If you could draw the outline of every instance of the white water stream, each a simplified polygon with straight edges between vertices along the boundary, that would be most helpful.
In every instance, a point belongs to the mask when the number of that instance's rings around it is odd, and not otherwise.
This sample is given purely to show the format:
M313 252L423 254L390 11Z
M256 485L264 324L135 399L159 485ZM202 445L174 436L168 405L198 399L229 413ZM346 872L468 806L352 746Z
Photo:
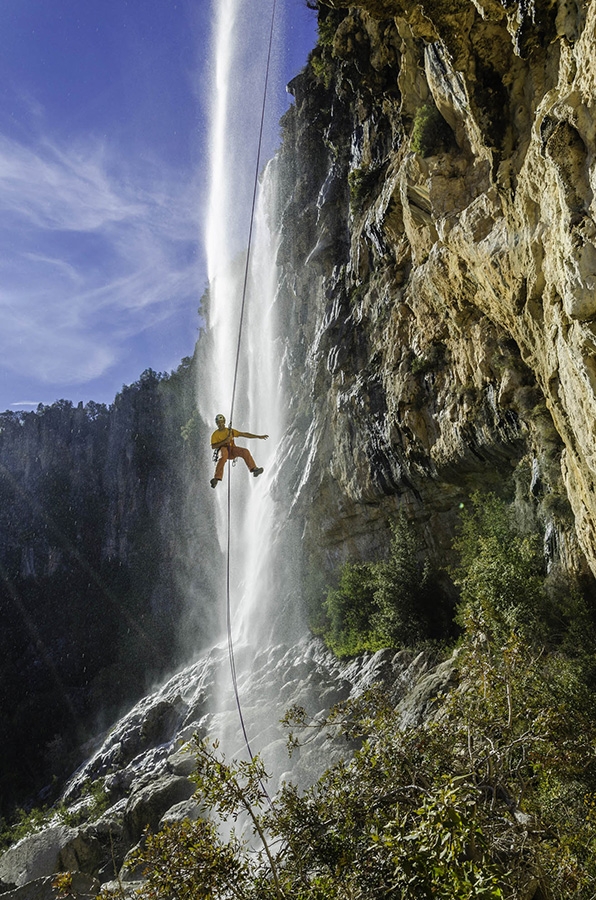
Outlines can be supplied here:
M271 573L276 568L274 531L276 519L270 489L276 466L275 453L284 430L286 403L281 393L279 347L275 309L277 274L275 263L276 237L268 231L267 202L275 187L274 180L259 173L258 199L254 218L232 426L240 431L270 435L268 440L237 438L237 444L249 448L258 466L264 467L264 474L255 480L242 459L227 464L223 480L213 491L209 486L215 464L207 457L202 475L208 502L215 503L218 534L221 551L218 604L221 610L222 634L225 628L228 476L231 494L230 599L234 650L239 674L258 650L269 646L276 599ZM259 4L258 14L252 0L214 0L214 36L215 70L211 97L210 188L205 240L210 294L207 324L210 358L206 371L199 373L198 407L210 431L215 430L215 415L221 412L229 423L243 296L247 246L251 224L251 203L254 189L273 0ZM279 94L283 92L278 55L272 55L265 113L264 146L271 146L271 133L276 133L279 116ZM222 673L227 682L220 686L220 709L230 704L231 674ZM282 4L278 2L276 16L282 15ZM276 23L273 46L281 25Z

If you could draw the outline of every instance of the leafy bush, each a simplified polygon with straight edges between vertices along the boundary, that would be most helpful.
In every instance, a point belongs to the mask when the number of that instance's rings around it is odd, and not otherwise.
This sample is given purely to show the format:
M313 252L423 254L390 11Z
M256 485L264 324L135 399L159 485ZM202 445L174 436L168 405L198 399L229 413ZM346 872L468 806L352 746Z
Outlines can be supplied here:
M361 212L365 201L370 194L379 176L378 170L363 166L352 170L348 173L348 182L350 197L350 208L353 215Z
M195 822L184 820L169 823L157 834L146 834L142 850L135 851L128 865L144 867L146 881L140 894L146 900L175 897L181 900L212 900L216 897L243 897L242 883L247 880L247 864L243 858L241 846L234 839L223 844L213 823L202 820ZM104 897L111 897L106 891Z
M302 791L287 782L271 801L263 785L266 777L260 760L227 763L208 742L196 742L198 797L221 821L240 822L244 841L233 833L226 842L211 821L174 823L146 841L130 864L143 867L147 881L140 894L141 900L160 900L174 896L199 900L231 898L325 900L437 897L452 900L565 897L588 900L596 877L594 795L596 766L594 710L581 704L569 706L569 676L538 662L531 646L515 639L500 651L494 642L478 641L475 626L466 632L457 662L460 686L437 709L434 719L403 731L399 716L380 687L334 708L325 721L312 722L302 708L290 711L285 723L299 730L325 729L360 745L351 759L332 766L312 788Z
M433 615L441 605L439 592L428 560L422 556L420 543L413 529L401 516L392 526L392 543L388 560L378 566L375 599L378 610L374 619L378 631L389 646L411 645L428 638L440 636L433 627Z
M461 592L460 611L469 609L484 610L497 634L507 634L512 627L531 632L539 629L542 614L546 604L545 585L546 574L540 537L537 533L523 534L517 529L513 510L502 500L493 494L481 495L477 493L472 497L471 508L462 511L460 533L453 545L460 555L460 566L452 572Z
M354 655L365 650L375 650L383 646L381 637L374 627L372 620L376 607L375 594L377 586L377 567L369 564L355 564L347 563L342 569L338 589L329 591L324 605L329 626L323 632L326 643L338 656Z
M329 88L332 80L334 68L333 62L330 54L324 51L320 53L313 51L309 60L312 71L317 81L327 89Z
M452 131L433 102L428 102L419 107L415 115L410 142L411 151L425 157L432 155L442 149L447 147L453 142L454 138Z
M428 561L424 558L418 537L403 515L391 524L392 538L387 560L375 563L347 563L341 571L338 588L328 592L324 605L326 623L320 631L327 645L339 656L351 656L366 650L374 650L388 646L399 647L445 636L448 630L448 617L447 606Z
M10 823L3 819L0 820L0 852L6 849L12 844L20 840L24 837L40 830L48 825L49 821L52 816L52 812L46 807L35 807L27 811L21 808L17 808L13 815L13 819Z
M318 25L318 44L322 47L332 49L333 41L337 28L337 23L336 18L332 12L327 11L326 18L319 14Z

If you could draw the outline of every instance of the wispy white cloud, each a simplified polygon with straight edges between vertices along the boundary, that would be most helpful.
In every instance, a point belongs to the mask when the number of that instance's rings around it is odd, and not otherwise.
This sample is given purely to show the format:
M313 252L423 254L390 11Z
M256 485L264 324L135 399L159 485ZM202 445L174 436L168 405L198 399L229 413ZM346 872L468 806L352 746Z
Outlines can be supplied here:
M60 148L46 139L28 147L0 134L0 361L12 371L25 370L32 376L53 384L83 383L104 373L126 350L126 343L144 330L168 319L181 305L196 302L202 282L197 255L199 192L187 173L171 172L151 159L122 161L106 144L89 143Z

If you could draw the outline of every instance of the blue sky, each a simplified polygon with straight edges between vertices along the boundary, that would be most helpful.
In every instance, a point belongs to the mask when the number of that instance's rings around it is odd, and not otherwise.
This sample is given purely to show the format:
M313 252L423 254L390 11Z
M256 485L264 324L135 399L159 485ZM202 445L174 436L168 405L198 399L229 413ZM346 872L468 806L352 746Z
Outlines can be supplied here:
M134 382L146 367L168 372L193 350L199 326L197 309L206 281L201 228L207 193L207 108L210 71L211 0L2 0L0 19L0 405L0 409L26 409L63 399L110 403L123 384ZM315 15L302 0L277 0L280 19L275 51L283 80L273 85L275 120L268 125L266 153L272 153L278 132L277 119L288 101L282 86L301 69L316 37ZM247 0L263 18L264 41L268 37L269 0Z

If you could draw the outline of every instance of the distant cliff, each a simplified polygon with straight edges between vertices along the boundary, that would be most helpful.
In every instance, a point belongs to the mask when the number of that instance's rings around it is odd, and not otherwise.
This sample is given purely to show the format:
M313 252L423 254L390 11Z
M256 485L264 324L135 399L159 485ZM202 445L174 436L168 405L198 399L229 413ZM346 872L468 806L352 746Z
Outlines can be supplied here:
M281 243L279 256L289 336L286 375L292 397L286 475L296 515L303 518L308 557L330 573L346 558L372 558L387 542L387 521L399 506L420 523L430 551L443 558L453 536L458 510L474 489L495 489L522 502L544 531L546 552L571 569L596 571L596 514L594 432L596 417L596 224L594 216L596 64L593 4L515 3L426 0L357 0L348 7L339 0L320 0L319 41L307 67L289 86L297 101L283 120L284 145L279 158Z
M3 719L1 744L2 776L0 792L5 801L70 764L67 753L99 723L109 722L125 703L135 699L155 681L212 639L215 622L203 599L209 595L211 544L210 511L202 508L195 466L202 435L198 426L185 443L180 430L193 415L196 379L195 362L188 358L169 377L147 370L135 384L123 388L110 407L91 403L75 407L67 400L40 408L34 413L0 413L0 701ZM180 638L184 624L193 621L194 645L185 647Z

